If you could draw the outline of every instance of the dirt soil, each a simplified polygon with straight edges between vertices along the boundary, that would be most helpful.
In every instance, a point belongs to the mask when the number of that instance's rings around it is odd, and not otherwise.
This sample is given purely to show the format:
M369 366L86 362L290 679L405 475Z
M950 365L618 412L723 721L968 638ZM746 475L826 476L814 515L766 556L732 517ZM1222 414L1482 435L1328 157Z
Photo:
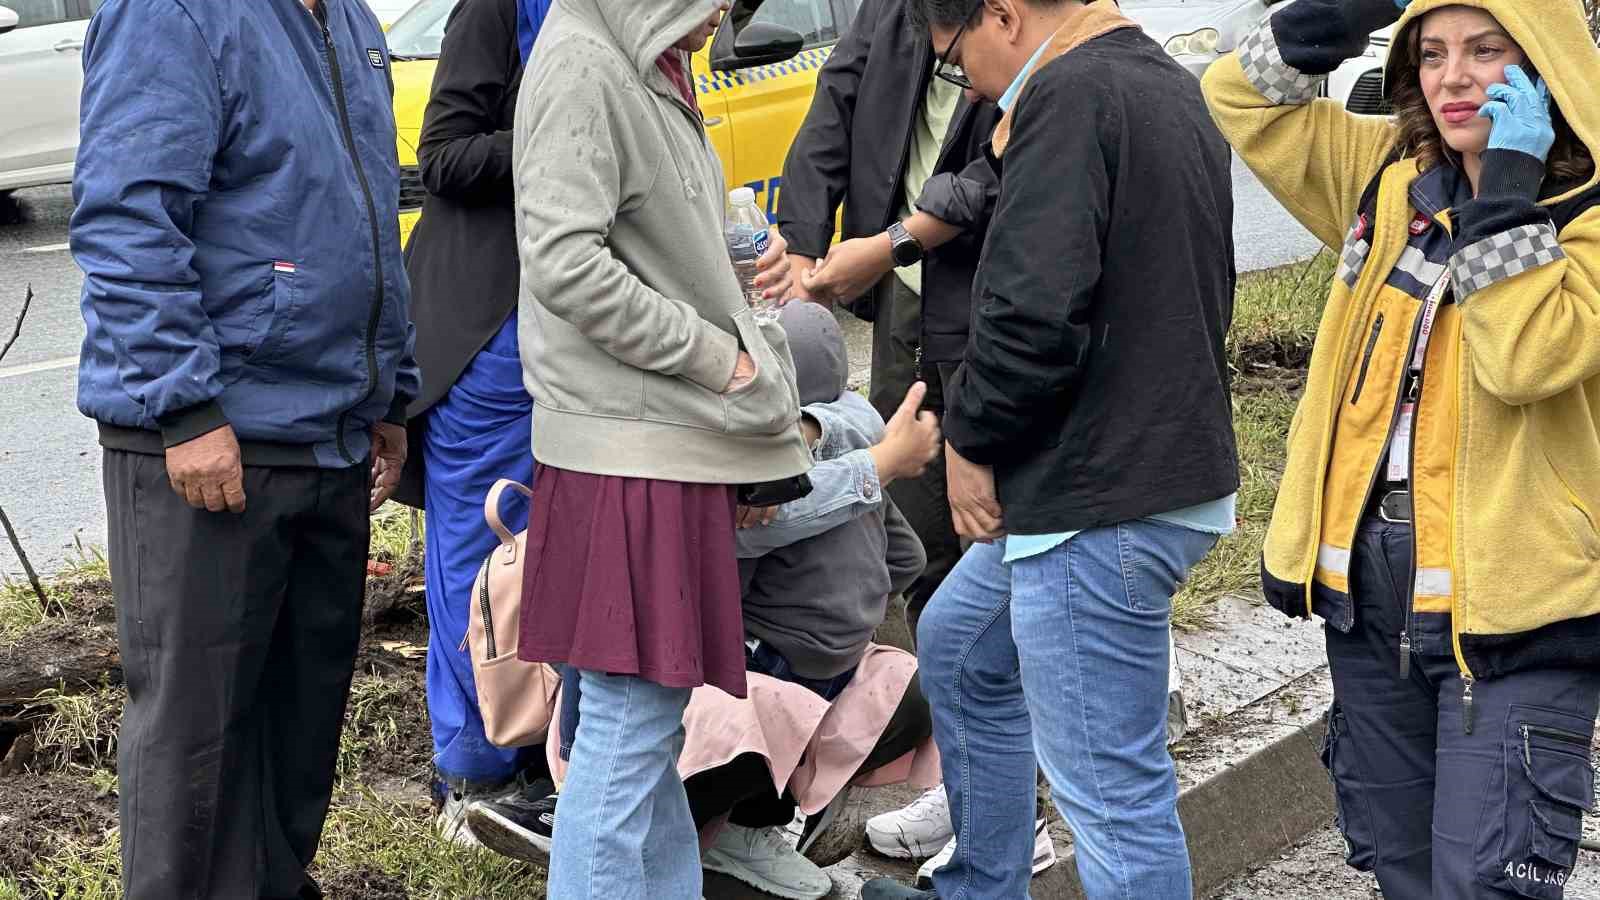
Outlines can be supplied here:
M33 739L26 731L33 719L49 710L7 699L5 680L21 671L60 670L63 659L89 667L96 659L111 685L122 680L115 659L116 638L114 606L109 581L86 581L76 585L65 605L72 615L48 619L11 643L0 643L0 726L0 778L0 878L23 879L40 859L59 854L69 841L97 843L116 825L117 803L115 793L101 794L89 783L89 770L37 771L37 761L26 758ZM380 675L386 686L368 718L394 725L394 739L377 752L359 754L353 781L362 785L382 785L381 793L423 798L431 771L431 738L424 697L425 661L422 651L429 640L421 592L407 589L421 579L403 564L388 577L371 579L369 612L355 668L356 677ZM398 882L376 870L356 869L325 873L327 896L347 900L405 900L407 893Z

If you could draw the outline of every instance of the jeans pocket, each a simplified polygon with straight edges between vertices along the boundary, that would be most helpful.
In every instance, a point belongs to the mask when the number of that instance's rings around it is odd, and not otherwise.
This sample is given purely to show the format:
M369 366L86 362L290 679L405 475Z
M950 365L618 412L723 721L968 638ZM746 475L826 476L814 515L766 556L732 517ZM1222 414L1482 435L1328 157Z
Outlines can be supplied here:
M1591 734L1575 729L1567 717L1528 707L1514 707L1505 734L1505 774L1504 807L1488 818L1488 827L1499 832L1499 840L1488 842L1486 849L1499 851L1478 864L1480 881L1525 897L1559 900L1578 854L1583 812L1593 810L1594 772L1589 753Z
M1335 701L1330 707L1326 717L1326 730L1321 755L1334 787L1338 828L1345 841L1347 864L1358 870L1369 872L1375 868L1376 850L1373 822L1359 787L1359 776L1347 748L1341 748L1348 727L1341 705Z
M1146 519L1116 525L1117 544L1127 603L1130 609L1143 612L1170 608L1171 600L1187 580L1191 571L1211 550L1219 540L1219 536L1174 524Z

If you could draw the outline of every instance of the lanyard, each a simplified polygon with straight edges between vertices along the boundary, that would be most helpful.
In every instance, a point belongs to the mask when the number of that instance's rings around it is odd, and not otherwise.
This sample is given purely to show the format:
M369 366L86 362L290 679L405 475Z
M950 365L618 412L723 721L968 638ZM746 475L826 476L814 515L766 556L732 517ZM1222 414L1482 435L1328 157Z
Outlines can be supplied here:
M1426 353L1438 312L1442 304L1443 297L1450 284L1450 278L1447 271L1435 284L1425 299L1420 326L1410 367L1410 371L1413 377L1420 376L1423 370Z
M1389 446L1386 477L1391 482L1408 481L1410 476L1412 435L1417 405L1420 399L1419 386L1432 333L1444 295L1450 284L1448 271L1437 282L1426 297L1409 369L1407 394L1394 424Z

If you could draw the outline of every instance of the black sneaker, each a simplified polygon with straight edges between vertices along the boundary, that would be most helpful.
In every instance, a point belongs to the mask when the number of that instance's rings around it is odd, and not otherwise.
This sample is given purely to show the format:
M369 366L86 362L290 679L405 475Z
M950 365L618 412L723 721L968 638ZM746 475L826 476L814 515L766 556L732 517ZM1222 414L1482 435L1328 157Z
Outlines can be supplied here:
M483 800L472 803L467 810L467 822L473 834L482 845L503 855L548 868L558 795L548 790L547 784L534 786L499 800Z

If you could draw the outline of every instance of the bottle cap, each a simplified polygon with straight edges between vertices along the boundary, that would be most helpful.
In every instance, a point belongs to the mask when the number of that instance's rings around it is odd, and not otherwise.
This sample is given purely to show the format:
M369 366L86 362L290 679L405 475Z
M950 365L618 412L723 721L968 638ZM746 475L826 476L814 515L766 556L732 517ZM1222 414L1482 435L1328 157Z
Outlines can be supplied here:
M728 197L730 205L755 204L755 193L753 189L746 186L742 186L729 191Z

